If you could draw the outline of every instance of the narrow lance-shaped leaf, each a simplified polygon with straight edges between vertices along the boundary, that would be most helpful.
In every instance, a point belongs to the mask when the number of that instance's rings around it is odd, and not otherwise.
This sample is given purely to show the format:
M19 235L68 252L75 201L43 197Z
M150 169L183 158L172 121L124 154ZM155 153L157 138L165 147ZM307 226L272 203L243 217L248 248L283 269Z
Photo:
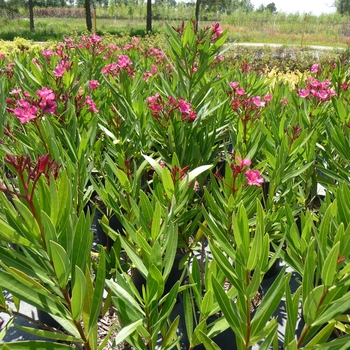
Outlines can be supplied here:
M171 177L171 175L169 169L166 167L165 166L162 170L162 181L165 192L169 200L170 200L174 193L174 185L173 180Z
M241 323L243 322L240 312L237 306L234 301L230 300L229 299L222 287L219 283L214 276L213 281L213 287L215 295L222 311L224 315L230 326L238 337L243 341L245 340L245 336L242 331Z
M99 247L100 258L99 261L96 279L91 308L91 312L89 321L88 330L89 335L97 323L98 318L100 313L103 297L105 277L106 263L105 250L101 247Z
M70 264L68 256L66 252L62 246L57 243L53 241L49 241L49 245L50 243L51 257L54 265L55 271L59 281L60 287L66 287L68 282L68 280L70 273Z
M325 260L323 265L321 274L322 280L325 286L328 287L332 286L335 277L338 260L339 250L340 246L340 242L337 242L332 248Z
M82 313L84 304L86 289L86 279L84 274L81 269L77 266L75 266L75 282L73 286L71 302L72 308L72 313L73 319L78 321L79 320Z

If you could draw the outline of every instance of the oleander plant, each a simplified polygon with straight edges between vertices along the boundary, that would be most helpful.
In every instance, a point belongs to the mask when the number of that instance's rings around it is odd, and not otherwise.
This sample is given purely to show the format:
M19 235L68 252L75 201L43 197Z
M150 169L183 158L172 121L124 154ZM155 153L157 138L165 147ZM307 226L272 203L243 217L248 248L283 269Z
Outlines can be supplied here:
M75 349L98 350L114 348L153 349L309 349L348 349L350 345L350 124L349 102L350 96L349 58L346 52L328 62L314 63L307 72L294 74L293 84L285 74L274 74L244 59L232 58L226 32L217 23L198 29L195 21L190 21L177 28L168 25L162 46L153 46L134 37L127 45L119 45L94 34L53 44L40 50L26 47L0 54L0 313L9 315L0 332L1 349ZM21 301L51 317L54 323L21 314ZM39 340L4 341L13 326ZM107 316L114 319L101 337L100 322ZM30 326L15 324L19 317L29 318ZM291 279L298 284L292 289Z

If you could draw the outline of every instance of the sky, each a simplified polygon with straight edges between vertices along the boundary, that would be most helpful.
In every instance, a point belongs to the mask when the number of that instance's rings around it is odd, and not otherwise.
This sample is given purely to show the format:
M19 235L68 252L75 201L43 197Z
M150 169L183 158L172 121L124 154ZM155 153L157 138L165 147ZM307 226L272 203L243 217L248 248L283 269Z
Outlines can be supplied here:
M334 4L334 0L250 0L256 10L261 4L266 5L270 3L274 2L278 11L288 13L294 13L299 11L299 13L312 13L317 16L323 13L335 13L335 8L331 6Z

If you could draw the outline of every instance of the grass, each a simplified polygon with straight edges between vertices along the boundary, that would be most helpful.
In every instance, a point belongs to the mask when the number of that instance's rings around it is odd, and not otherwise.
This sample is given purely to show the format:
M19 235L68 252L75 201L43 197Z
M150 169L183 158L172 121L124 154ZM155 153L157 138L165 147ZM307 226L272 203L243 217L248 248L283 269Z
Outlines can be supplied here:
M243 13L239 14L223 15L219 18L199 22L202 26L210 24L215 20L219 20L223 28L229 31L228 41L240 43L244 42L253 43L274 43L286 45L296 45L300 46L317 45L337 47L347 47L350 42L348 30L350 18L331 15L317 17L313 16L307 17L300 15L296 16L280 14L274 17L270 15L264 17L258 13L254 12L247 14ZM86 26L84 18L35 18L35 29L32 33L29 28L29 19L23 18L15 20L6 20L0 21L0 39L7 40L12 40L16 37L20 37L34 41L61 40L66 37L78 36L87 33ZM97 34L102 35L107 33L121 37L126 35L133 36L141 36L145 34L146 21L142 19L124 19L102 18L103 13L99 12L102 17L98 17L96 22ZM153 28L155 32L162 32L165 27L165 20L153 20ZM170 20L171 25L180 26L180 20Z

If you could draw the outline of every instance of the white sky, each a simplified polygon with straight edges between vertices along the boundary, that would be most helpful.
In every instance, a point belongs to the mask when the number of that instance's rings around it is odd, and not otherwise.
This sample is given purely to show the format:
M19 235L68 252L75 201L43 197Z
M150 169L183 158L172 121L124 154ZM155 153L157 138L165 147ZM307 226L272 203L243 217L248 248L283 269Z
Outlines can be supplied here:
M334 4L334 0L251 0L251 2L254 6L255 10L262 4L266 5L273 2L275 3L278 12L292 13L299 12L300 14L307 13L312 13L315 15L319 15L322 13L335 13L335 8L331 6Z

